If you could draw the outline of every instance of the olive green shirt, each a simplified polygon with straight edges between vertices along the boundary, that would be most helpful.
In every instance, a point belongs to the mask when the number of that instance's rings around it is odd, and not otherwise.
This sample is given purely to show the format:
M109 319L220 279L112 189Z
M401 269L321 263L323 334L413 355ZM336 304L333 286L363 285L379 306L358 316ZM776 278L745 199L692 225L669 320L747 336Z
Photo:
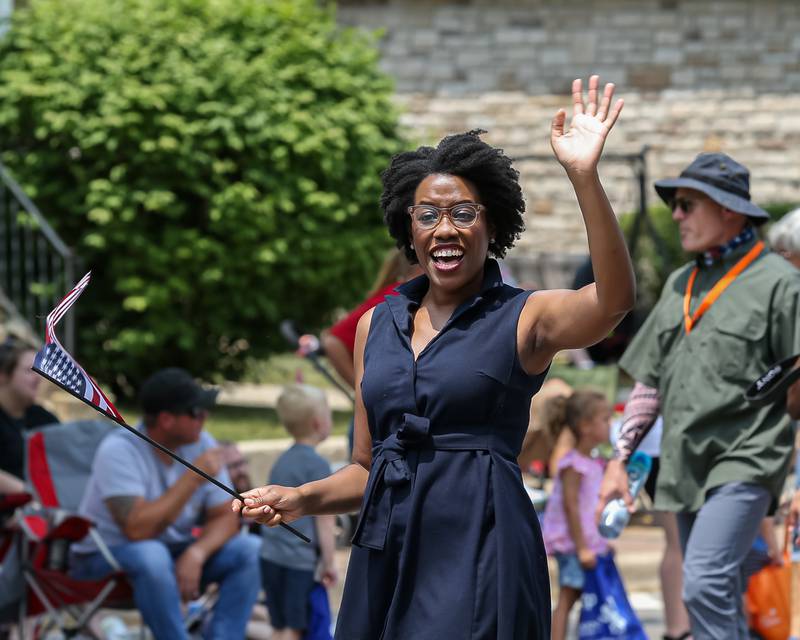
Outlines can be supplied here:
M673 511L698 511L710 489L732 482L752 482L766 487L777 499L789 468L794 437L784 400L764 407L749 406L742 392L774 362L800 352L800 272L783 259L765 250L724 292L687 334L684 327L683 298L694 262L671 273L656 306L620 360L620 366L637 381L659 390L664 423L656 495L656 508ZM701 267L693 286L690 313L694 312L710 289L755 244L755 240L735 249L711 266Z

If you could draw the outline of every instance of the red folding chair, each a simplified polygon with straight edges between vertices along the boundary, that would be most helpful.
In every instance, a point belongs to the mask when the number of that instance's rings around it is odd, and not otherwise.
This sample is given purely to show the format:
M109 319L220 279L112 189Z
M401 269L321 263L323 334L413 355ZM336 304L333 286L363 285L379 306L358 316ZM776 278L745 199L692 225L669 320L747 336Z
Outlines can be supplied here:
M30 502L32 496L28 493L14 493L12 494L0 494L0 637L4 637L4 630L9 623L16 621L18 613L18 609L24 593L24 581L19 564L19 555L17 529L18 517L21 507Z
M78 515L77 510L90 476L93 457L100 442L114 427L110 422L98 420L71 422L47 427L29 434L26 439L26 470L31 489L41 508L24 514L17 528L25 543L19 545L21 555L20 562L26 586L23 604L20 608L19 623L23 638L29 618L35 617L31 636L35 638L50 628L59 628L68 639L82 632L95 637L87 623L100 607L133 608L132 590L124 574L90 521ZM89 534L114 570L112 574L100 580L76 580L69 575L67 565L70 545Z

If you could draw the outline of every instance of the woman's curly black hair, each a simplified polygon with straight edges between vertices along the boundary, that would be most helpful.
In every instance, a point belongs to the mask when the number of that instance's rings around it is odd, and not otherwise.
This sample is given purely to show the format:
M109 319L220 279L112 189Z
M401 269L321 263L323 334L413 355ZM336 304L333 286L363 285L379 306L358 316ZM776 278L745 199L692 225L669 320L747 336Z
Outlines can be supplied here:
M394 156L388 168L382 173L383 189L381 205L389 232L411 263L417 263L416 253L411 249L410 232L410 218L406 209L412 205L415 191L421 181L431 174L448 174L465 178L475 185L494 231L494 240L489 247L489 253L502 259L524 229L523 213L525 206L519 181L519 173L512 166L511 161L502 150L491 146L479 139L484 130L474 130L444 137L435 148L426 146Z

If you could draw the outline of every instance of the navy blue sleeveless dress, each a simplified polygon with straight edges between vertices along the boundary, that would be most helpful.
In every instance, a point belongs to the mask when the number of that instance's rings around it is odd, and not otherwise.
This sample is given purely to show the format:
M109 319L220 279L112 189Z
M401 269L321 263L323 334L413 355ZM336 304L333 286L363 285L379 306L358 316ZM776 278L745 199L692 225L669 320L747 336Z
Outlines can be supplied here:
M550 640L550 600L547 561L536 514L524 489L516 460L529 420L530 399L543 383L544 374L529 377L522 369L517 354L516 334L518 319L529 293L503 284L496 261L487 260L481 293L459 306L437 336L423 349L415 363L411 346L412 312L418 307L429 285L425 275L397 288L400 293L375 308L365 350L362 389L373 445L371 469L354 538L335 639L339 640Z

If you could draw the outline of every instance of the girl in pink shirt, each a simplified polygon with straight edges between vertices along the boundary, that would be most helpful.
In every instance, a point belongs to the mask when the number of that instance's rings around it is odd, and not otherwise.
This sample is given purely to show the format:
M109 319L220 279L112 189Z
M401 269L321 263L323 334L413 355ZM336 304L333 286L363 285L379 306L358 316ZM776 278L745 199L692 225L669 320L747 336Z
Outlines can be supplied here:
M597 564L597 555L609 552L607 541L599 535L594 517L604 472L604 460L592 455L597 445L608 441L612 409L604 395L593 391L578 391L569 396L559 396L548 401L555 404L547 412L552 418L548 426L556 439L565 426L574 434L576 445L563 456L557 465L557 473L543 518L543 537L548 554L556 557L559 573L559 596L552 620L552 640L563 640L566 635L568 614L581 595L584 583L584 569L591 569Z

